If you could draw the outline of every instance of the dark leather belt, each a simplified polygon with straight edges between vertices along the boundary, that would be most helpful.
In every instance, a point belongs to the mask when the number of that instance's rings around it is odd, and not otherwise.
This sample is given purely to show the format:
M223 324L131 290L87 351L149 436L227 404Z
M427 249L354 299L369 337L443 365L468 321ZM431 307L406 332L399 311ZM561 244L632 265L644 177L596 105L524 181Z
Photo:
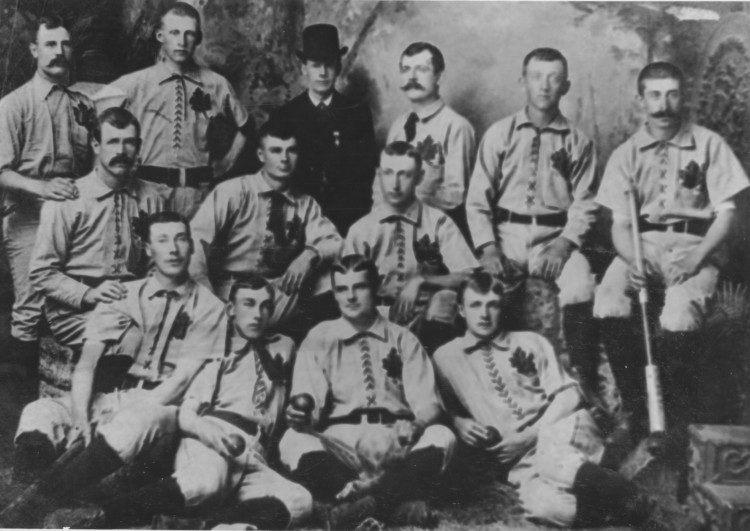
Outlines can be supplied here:
M217 411L211 411L204 414L204 416L217 418L230 424L243 431L251 436L255 436L258 432L258 424L252 420L248 419L237 413L229 411L224 411L221 410Z
M68 275L73 279L85 285L90 288L95 288L104 282L108 280L116 280L125 281L136 278L134 276L128 277L103 277L99 278L73 275Z
M705 236L714 220L685 220L667 224L660 224L648 222L645 218L640 218L638 223L639 227L639 232L647 232L651 231L683 233L699 236Z
M150 390L154 389L159 386L163 382L159 381L149 381L141 379L129 374L128 374L123 378L123 383L120 387L120 389L125 390L129 389L140 388L146 390Z
M392 413L387 410L380 408L375 409L358 409L347 415L339 417L330 418L325 424L328 426L339 424L392 424L399 420L414 420L413 414L405 414L397 415Z
M499 222L506 222L524 224L534 224L542 226L563 227L567 222L567 212L562 212L550 214L533 215L519 214L503 208L498 208L498 218Z
M213 182L213 172L212 168L207 166L192 168L167 168L152 166L141 166L138 171L138 177L144 180L167 185L171 187L177 187L182 186L183 176L184 174L184 186L198 188L201 184Z

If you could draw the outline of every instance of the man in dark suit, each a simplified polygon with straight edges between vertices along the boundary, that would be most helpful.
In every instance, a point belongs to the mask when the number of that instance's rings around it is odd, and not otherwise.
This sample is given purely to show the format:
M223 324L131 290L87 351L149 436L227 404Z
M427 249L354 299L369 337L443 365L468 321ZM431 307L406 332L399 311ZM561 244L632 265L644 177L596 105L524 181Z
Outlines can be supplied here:
M352 99L336 91L334 87L342 66L341 58L349 48L340 46L337 28L328 24L317 24L306 27L303 32L303 50L295 52L303 63L303 71L309 89L272 113L271 120L280 119L291 124L299 143L299 160L295 177L298 189L312 196L321 204L324 215L334 223L341 234L345 234L352 223L367 213L371 204L371 189L376 163L376 152L372 117L367 101Z

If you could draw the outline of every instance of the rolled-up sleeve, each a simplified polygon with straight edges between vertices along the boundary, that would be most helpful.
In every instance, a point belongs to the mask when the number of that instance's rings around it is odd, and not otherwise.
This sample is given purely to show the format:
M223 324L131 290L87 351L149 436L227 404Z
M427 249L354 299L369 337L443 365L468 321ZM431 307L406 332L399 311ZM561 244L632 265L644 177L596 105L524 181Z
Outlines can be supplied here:
M219 186L208 195L199 208L190 223L194 246L194 251L189 268L191 277L198 282L206 286L210 286L208 266L208 254L215 242L216 237L219 231L224 225L226 217L228 204L225 196L223 187Z
M580 138L576 149L578 156L574 162L571 172L571 178L573 201L568 211L568 220L561 235L580 247L594 222L595 222L598 206L595 201L595 196L598 186L597 163L596 150L593 142L585 138Z
M707 170L706 182L711 203L715 211L719 205L729 201L739 192L748 187L749 183L745 171L727 143L717 135L712 135L712 141L709 145L710 164Z
M494 204L504 157L504 145L500 128L496 125L488 130L481 142L478 151L477 160L469 184L466 206L467 221L475 248L479 249L488 244L496 242L494 223Z
M405 333L400 340L399 350L403 360L403 386L406 400L417 421L429 424L434 422L442 408L442 404L437 391L433 366L424 349L415 336L410 333Z
M0 100L0 173L7 170L14 170L18 167L21 152L20 133L23 129L22 124L23 121L20 112L19 105L10 98L7 97Z
M314 426L320 421L322 409L325 405L329 389L329 382L322 364L320 360L327 359L330 346L330 341L325 337L325 333L321 333L321 329L313 330L303 341L297 353L293 374L291 396L307 393L314 399L313 422Z
M331 221L323 215L321 208L315 200L310 198L305 212L306 226L306 246L316 251L322 260L333 260L339 256L343 244L342 239L337 230Z
M451 210L463 204L467 183L469 179L476 147L476 141L473 127L466 121L458 121L450 126L447 130L444 142L445 158L442 184L435 192L436 206L444 210Z
M631 188L631 183L634 178L635 169L629 162L628 150L635 149L627 141L613 152L606 166L596 199L598 204L611 210L614 218L627 219L629 215L627 194Z

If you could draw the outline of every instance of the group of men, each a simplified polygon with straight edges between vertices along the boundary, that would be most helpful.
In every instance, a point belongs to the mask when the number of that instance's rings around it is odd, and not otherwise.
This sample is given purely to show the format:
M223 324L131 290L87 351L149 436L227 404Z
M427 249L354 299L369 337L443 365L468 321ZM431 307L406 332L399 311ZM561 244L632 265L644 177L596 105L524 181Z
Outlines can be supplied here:
M560 114L559 103L570 87L567 60L557 49L539 48L525 56L520 81L528 97L525 109L490 126L476 151L473 126L443 102L439 89L446 62L437 46L419 41L407 47L400 57L401 86L412 107L391 126L386 146L378 156L368 102L351 100L334 89L344 53L335 26L321 24L305 27L300 57L309 89L277 110L258 131L260 171L215 183L231 170L248 137L248 116L229 83L192 58L202 38L199 11L179 1L164 11L155 35L162 47L155 66L122 77L90 98L70 86L71 39L61 20L42 18L31 50L38 63L34 79L0 101L0 183L5 193L4 239L15 287L12 335L32 374L38 364L38 327L42 314L55 340L79 353L69 396L36 400L23 410L16 437L15 477L28 482L67 449L67 459L0 514L3 527L131 527L156 514L198 515L212 523L250 522L264 528L286 528L313 518L337 527L352 527L370 515L396 525L434 525L428 498L456 457L488 458L506 470L528 518L554 525L640 524L652 517L652 505L633 483L606 467L604 435L587 408L596 388L598 348L591 333L593 319L625 319L631 314L631 291L657 280L667 287L661 327L688 342L716 286L734 216L734 197L749 185L739 162L719 136L686 120L682 113L683 76L675 65L654 62L640 71L637 90L647 115L644 127L614 152L599 183L595 143ZM557 283L573 378L542 335L507 328L508 303L530 275ZM586 240L599 215L598 204L612 211L612 239L617 255L599 285L584 252ZM642 408L638 354L620 351L610 359L626 410L636 416ZM125 465L143 468L147 481L103 495L88 488ZM668 414L685 403L678 369L668 374ZM643 239L644 264L638 264L631 235L636 223ZM628 195L636 198L638 219L631 218Z

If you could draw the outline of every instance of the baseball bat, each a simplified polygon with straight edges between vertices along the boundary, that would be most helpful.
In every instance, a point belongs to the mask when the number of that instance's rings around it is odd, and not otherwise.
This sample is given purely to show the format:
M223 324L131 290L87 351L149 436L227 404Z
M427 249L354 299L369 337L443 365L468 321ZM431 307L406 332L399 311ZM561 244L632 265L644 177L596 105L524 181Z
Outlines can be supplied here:
M662 394L659 377L658 368L653 361L652 344L647 314L648 292L645 286L639 289L638 297L640 305L647 363L645 367L646 388L649 419L649 431L653 434L666 432L666 425ZM642 242L638 225L637 201L635 190L630 189L626 191L628 198L636 264L636 268L641 275L645 274Z

